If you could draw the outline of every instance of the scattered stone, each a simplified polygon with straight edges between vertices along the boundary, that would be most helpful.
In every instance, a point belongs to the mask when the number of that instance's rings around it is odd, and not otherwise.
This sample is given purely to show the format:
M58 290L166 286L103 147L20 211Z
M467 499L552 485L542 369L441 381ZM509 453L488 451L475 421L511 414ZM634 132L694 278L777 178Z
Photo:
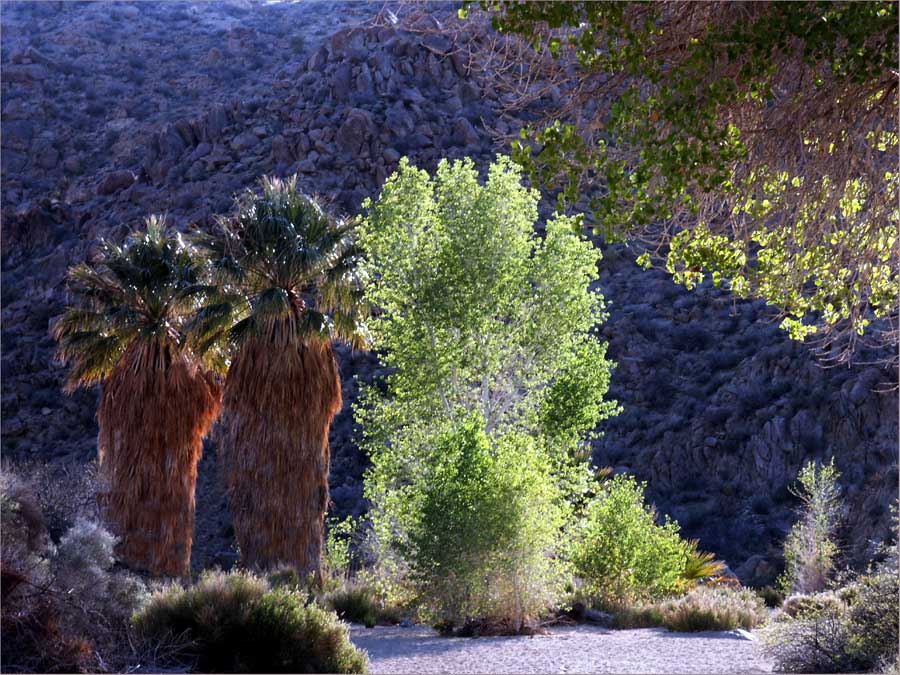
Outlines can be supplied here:
M133 173L127 170L121 170L108 173L97 185L96 192L99 195L110 195L130 187L134 183L136 179Z
M453 128L453 139L456 144L464 146L471 146L476 145L479 141L479 137L478 133L469 121L465 118L458 118L454 121Z
M449 53L452 48L452 44L449 39L442 35L437 33L427 33L422 41L423 46L431 52L440 56L443 56Z
M258 144L259 140L258 136L251 131L246 131L239 134L239 135L232 139L231 144L232 148L238 151L243 151L248 150L254 147Z
M364 147L375 134L375 126L370 112L355 108L348 112L345 120L336 133L335 138L338 147L342 152L352 155L357 155L362 153Z

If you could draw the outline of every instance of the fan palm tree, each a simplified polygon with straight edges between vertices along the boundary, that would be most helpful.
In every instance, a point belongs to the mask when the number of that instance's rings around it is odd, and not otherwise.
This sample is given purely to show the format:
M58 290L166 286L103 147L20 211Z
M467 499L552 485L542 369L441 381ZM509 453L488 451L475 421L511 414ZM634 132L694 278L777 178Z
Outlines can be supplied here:
M340 338L359 348L367 342L361 278L357 270L358 254L352 240L352 224L329 216L315 200L299 192L294 179L262 178L260 195L248 190L238 200L236 216L220 220L216 233L201 239L222 276L227 297L201 312L202 333L213 343L222 330L234 348L223 397L223 415L216 434L237 539L245 566L265 569L281 564L292 565L302 574L320 578L325 510L329 499L328 478L330 455L328 437L331 421L342 405L341 383L331 341Z
M135 232L122 247L102 240L96 261L73 266L68 273L69 290L76 301L54 325L54 336L58 342L58 356L70 365L66 391L103 383L97 416L99 425L98 449L101 467L108 484L104 499L106 517L120 538L118 553L130 565L158 575L183 576L189 573L194 513L194 492L203 439L220 411L221 387L212 371L219 364L214 348L202 360L190 344L190 320L213 289L204 283L204 268L195 248L167 230L163 217L150 217L143 232Z

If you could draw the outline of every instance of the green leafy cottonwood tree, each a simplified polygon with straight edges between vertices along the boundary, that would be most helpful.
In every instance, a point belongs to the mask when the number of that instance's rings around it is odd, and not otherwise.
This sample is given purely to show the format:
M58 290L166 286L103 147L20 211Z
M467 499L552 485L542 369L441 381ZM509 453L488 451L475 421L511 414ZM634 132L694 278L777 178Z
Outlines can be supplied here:
M482 12L471 11L469 22L489 19L500 34L467 43L511 107L541 116L513 142L513 156L545 187L558 187L561 207L578 204L594 212L595 228L611 238L644 238L650 245L638 260L645 266L660 258L677 281L691 288L709 275L741 297L761 297L784 310L784 326L795 339L818 333L837 358L850 359L863 333L880 343L896 344L898 295L898 71L898 5L894 2L600 2L524 2L482 1Z
M532 230L537 217L538 193L521 186L521 171L507 158L499 157L482 186L472 161L441 162L434 178L403 160L375 203L367 202L368 214L359 227L359 242L366 255L367 301L381 311L370 324L375 347L392 372L387 378L388 397L369 389L356 413L365 421L366 438L376 452L376 471L385 468L390 453L414 449L422 434L447 422L456 423L478 412L488 433L527 429L574 441L593 430L599 420L615 411L615 402L602 401L609 382L610 365L605 358L606 347L591 332L605 317L602 295L590 287L596 280L599 254L589 241L575 233L574 218L560 216L549 222L543 241ZM581 373L593 386L579 387L573 373ZM558 413L566 406L568 419L564 421ZM408 464L399 455L397 470Z
M610 365L605 357L606 347L591 332L604 317L602 296L591 287L597 278L598 251L576 231L574 218L559 216L549 222L544 240L534 233L539 194L522 186L520 169L506 157L493 164L483 185L471 161L441 162L434 177L402 160L398 171L388 179L378 200L364 205L369 211L359 228L359 242L366 256L367 300L380 311L369 325L383 364L391 369L384 394L376 387L366 389L356 411L373 464L365 485L376 533L383 543L406 537L411 493L434 468L435 442L477 414L486 435L498 442L508 434L530 434L546 454L562 490L578 490L589 479L580 444L601 419L615 412L616 403L603 400L609 384Z

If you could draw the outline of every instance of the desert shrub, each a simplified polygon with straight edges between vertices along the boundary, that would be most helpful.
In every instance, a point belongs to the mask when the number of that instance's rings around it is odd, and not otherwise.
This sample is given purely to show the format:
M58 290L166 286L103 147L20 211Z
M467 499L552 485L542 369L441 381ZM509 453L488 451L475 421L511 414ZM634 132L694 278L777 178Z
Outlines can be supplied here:
M786 599L782 611L764 632L764 642L779 669L788 672L855 672L871 670L878 673L896 663L898 648L898 619L900 608L898 578L895 571L882 569L860 577L855 581L835 590L811 595L795 595Z
M350 673L365 672L367 663L365 654L357 650L350 641L346 626L340 623L335 614L317 607L301 592L284 587L272 589L264 579L245 573L205 572L195 586L187 588L173 585L153 595L144 608L134 616L134 624L139 634L149 641L179 639L183 640L183 655L193 661L195 670L201 672L309 672Z
M855 597L849 608L848 649L858 662L866 668L878 667L884 660L896 659L898 651L898 622L900 622L900 603L897 598L900 593L900 586L896 572L884 571L877 573L863 576L854 585Z
M0 485L3 541L2 588L2 669L6 672L91 672L100 669L120 670L135 657L127 638L129 617L145 598L145 583L126 571L114 569L114 537L96 522L80 517L61 535L58 545L54 545L47 531L45 514L41 508L41 493L35 493L34 471L23 477L5 470ZM67 519L78 504L77 500L67 503L60 497L61 510ZM45 495L50 485L38 484Z
M115 562L113 551L116 540L115 536L110 533L97 523L80 518L75 524L61 539L57 549L57 557L61 564L75 571L80 572L100 570L108 570Z
M846 651L847 641L847 607L831 593L821 598L806 596L792 596L786 600L782 614L772 621L763 633L763 642L774 661L777 669L784 672L819 673L849 672L853 670L853 663Z
M368 586L349 583L338 589L327 593L324 597L324 605L331 609L343 620L356 623L360 623L372 628L379 620L379 606L374 592Z
M662 613L658 603L633 603L608 598L605 602L594 602L594 608L607 613L612 617L611 622L612 627L618 629L629 629L659 627L663 621Z
M349 585L330 592L325 595L324 600L325 605L332 610L343 620L356 623L361 623L371 628L378 622L378 607L374 593L367 586Z
M348 517L343 520L329 519L325 543L324 573L329 578L337 581L349 579L352 569L352 546L353 538L356 533L358 524L352 517Z
M762 599L749 589L736 589L720 585L713 587L700 586L682 597L664 602L660 607L663 625L672 631L687 632L731 630L739 628L750 630L764 622L768 614Z
M779 582L784 593L810 593L823 590L834 568L834 559L838 549L834 539L843 509L838 482L839 474L832 463L826 465L811 461L800 470L797 486L791 490L801 501L798 521L794 524L785 541L785 571Z
M97 495L102 492L103 484L98 472L96 463L79 464L73 463L51 464L36 462L15 463L4 466L4 474L17 486L15 490L29 495L28 499L38 509L49 536L55 542L79 520L99 521L101 517Z
M527 436L512 434L495 441L484 432L483 421L476 416L437 443L439 461L424 481L406 494L415 513L406 550L421 609L426 619L448 630L476 621L489 621L499 632L519 632L558 598L563 582L554 556L563 519L545 454Z
M688 545L680 538L678 524L667 519L658 524L655 511L644 502L645 485L628 476L618 475L602 486L595 498L587 505L584 516L573 531L569 554L576 573L584 582L587 592L592 593L603 602L619 600L630 602L656 598L680 591L685 587L684 575L688 558Z
M723 561L717 560L714 553L699 550L699 540L691 539L684 542L686 558L684 568L681 575L687 585L691 586L702 580L720 577L725 572L726 566Z

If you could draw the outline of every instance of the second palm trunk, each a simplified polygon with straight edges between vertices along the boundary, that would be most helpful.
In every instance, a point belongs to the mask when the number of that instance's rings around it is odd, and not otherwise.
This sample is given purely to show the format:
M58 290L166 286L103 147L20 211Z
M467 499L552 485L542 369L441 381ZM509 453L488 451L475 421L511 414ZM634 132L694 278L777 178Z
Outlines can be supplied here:
M223 400L223 414L218 433L219 456L226 484L235 532L244 565L259 570L287 564L303 575L311 574L320 580L325 514L329 498L328 479L330 457L328 435L331 421L342 405L341 387L338 369L330 343L311 340L300 346L275 346L262 340L250 340L243 346L230 367Z

